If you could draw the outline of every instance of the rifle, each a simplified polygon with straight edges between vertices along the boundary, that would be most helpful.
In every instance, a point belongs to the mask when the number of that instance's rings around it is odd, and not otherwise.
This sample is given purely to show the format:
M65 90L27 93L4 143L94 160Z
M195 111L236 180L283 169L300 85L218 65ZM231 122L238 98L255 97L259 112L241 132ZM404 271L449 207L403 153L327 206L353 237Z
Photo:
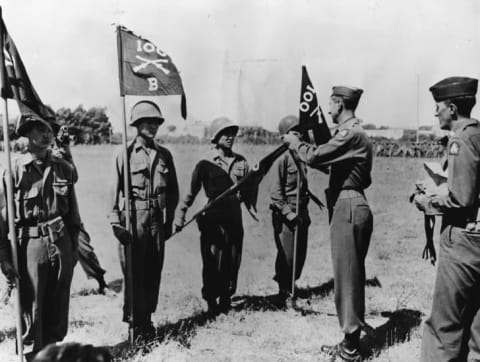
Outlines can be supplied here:
M224 199L224 198L233 194L246 185L250 185L250 187L256 187L261 181L273 164L274 161L288 149L288 144L282 144L273 151L260 160L257 164L255 164L249 172L238 182L207 203L202 209L197 212L183 225L181 230L175 231L172 236L178 233L204 213Z

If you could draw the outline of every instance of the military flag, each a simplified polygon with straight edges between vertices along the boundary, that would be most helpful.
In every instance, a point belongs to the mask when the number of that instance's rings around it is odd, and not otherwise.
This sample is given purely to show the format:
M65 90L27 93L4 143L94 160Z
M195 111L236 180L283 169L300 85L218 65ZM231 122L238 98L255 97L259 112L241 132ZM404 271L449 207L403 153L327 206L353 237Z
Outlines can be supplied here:
M7 30L3 18L0 18L0 50L0 65L1 87L1 96L3 99L12 98L16 100L22 117L26 118L35 117L39 117L48 122L54 122L55 118L55 114L51 108L43 104L39 96L35 90L31 82L19 53L13 40Z
M131 31L121 26L117 26L117 39L119 63L120 92L121 96L130 95L153 96L172 95L181 95L181 113L183 118L186 119L186 98L180 75L170 56L161 50L151 42L135 34Z
M305 136L308 136L308 139L318 145L325 143L331 138L331 134L320 106L319 105L316 93L307 71L306 66L302 65L302 70L301 91L299 109L299 122Z

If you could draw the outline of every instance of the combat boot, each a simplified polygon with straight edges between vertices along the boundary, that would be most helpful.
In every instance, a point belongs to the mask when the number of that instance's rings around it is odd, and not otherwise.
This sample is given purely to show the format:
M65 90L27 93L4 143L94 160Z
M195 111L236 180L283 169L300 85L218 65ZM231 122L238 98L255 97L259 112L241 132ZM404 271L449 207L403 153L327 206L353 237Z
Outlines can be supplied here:
M231 298L229 297L221 297L219 303L219 313L221 313L228 314L228 313L231 308Z

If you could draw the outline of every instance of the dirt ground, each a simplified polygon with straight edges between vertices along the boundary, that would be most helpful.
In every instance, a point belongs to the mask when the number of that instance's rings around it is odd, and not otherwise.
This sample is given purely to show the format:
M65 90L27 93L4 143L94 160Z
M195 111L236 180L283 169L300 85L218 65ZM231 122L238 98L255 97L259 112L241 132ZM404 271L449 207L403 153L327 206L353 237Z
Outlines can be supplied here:
M107 270L106 279L118 294L114 296L104 296L93 293L96 283L87 279L78 265L72 287L70 327L66 340L107 346L118 361L321 361L328 360L320 351L320 345L337 342L342 338L335 313L327 215L314 204L310 205L312 222L306 264L298 284L300 291L296 309L278 310L273 302L277 289L272 279L275 253L269 208L270 174L261 185L258 205L259 223L244 212L245 234L243 256L234 310L213 320L207 320L206 306L201 297L201 263L198 231L194 223L167 242L166 255L158 306L154 319L158 332L158 339L131 350L127 343L127 325L121 322L121 276L117 253L117 243L112 234L106 217L108 210L106 193L114 148L109 146L73 148L80 175L77 191L82 217L101 263ZM366 263L368 283L366 294L366 321L375 329L367 334L361 334L364 352L372 361L418 361L423 320L429 313L435 272L435 268L421 258L424 242L422 215L407 201L416 179L425 178L421 160L377 158L374 163L373 184L366 192L374 215L374 232ZM189 183L192 168L199 156L208 146L170 145L177 168L182 196ZM14 350L15 320L13 304L0 306L0 361L15 360ZM235 148L253 163L274 147L239 145ZM322 199L327 177L311 170L309 177L311 190ZM206 201L202 195L190 210L195 211ZM0 294L5 287L1 280Z

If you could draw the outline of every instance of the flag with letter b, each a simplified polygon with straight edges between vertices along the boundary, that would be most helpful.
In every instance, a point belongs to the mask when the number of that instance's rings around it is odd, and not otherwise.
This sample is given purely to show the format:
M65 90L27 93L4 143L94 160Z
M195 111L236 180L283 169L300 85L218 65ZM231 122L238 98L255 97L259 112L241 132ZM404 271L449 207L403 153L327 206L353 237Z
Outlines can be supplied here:
M151 42L135 34L124 27L118 25L117 30L117 35L119 62L120 92L121 96L128 95L153 96L170 95L181 95L181 109L182 117L186 119L186 99L180 75L175 65L170 57Z

